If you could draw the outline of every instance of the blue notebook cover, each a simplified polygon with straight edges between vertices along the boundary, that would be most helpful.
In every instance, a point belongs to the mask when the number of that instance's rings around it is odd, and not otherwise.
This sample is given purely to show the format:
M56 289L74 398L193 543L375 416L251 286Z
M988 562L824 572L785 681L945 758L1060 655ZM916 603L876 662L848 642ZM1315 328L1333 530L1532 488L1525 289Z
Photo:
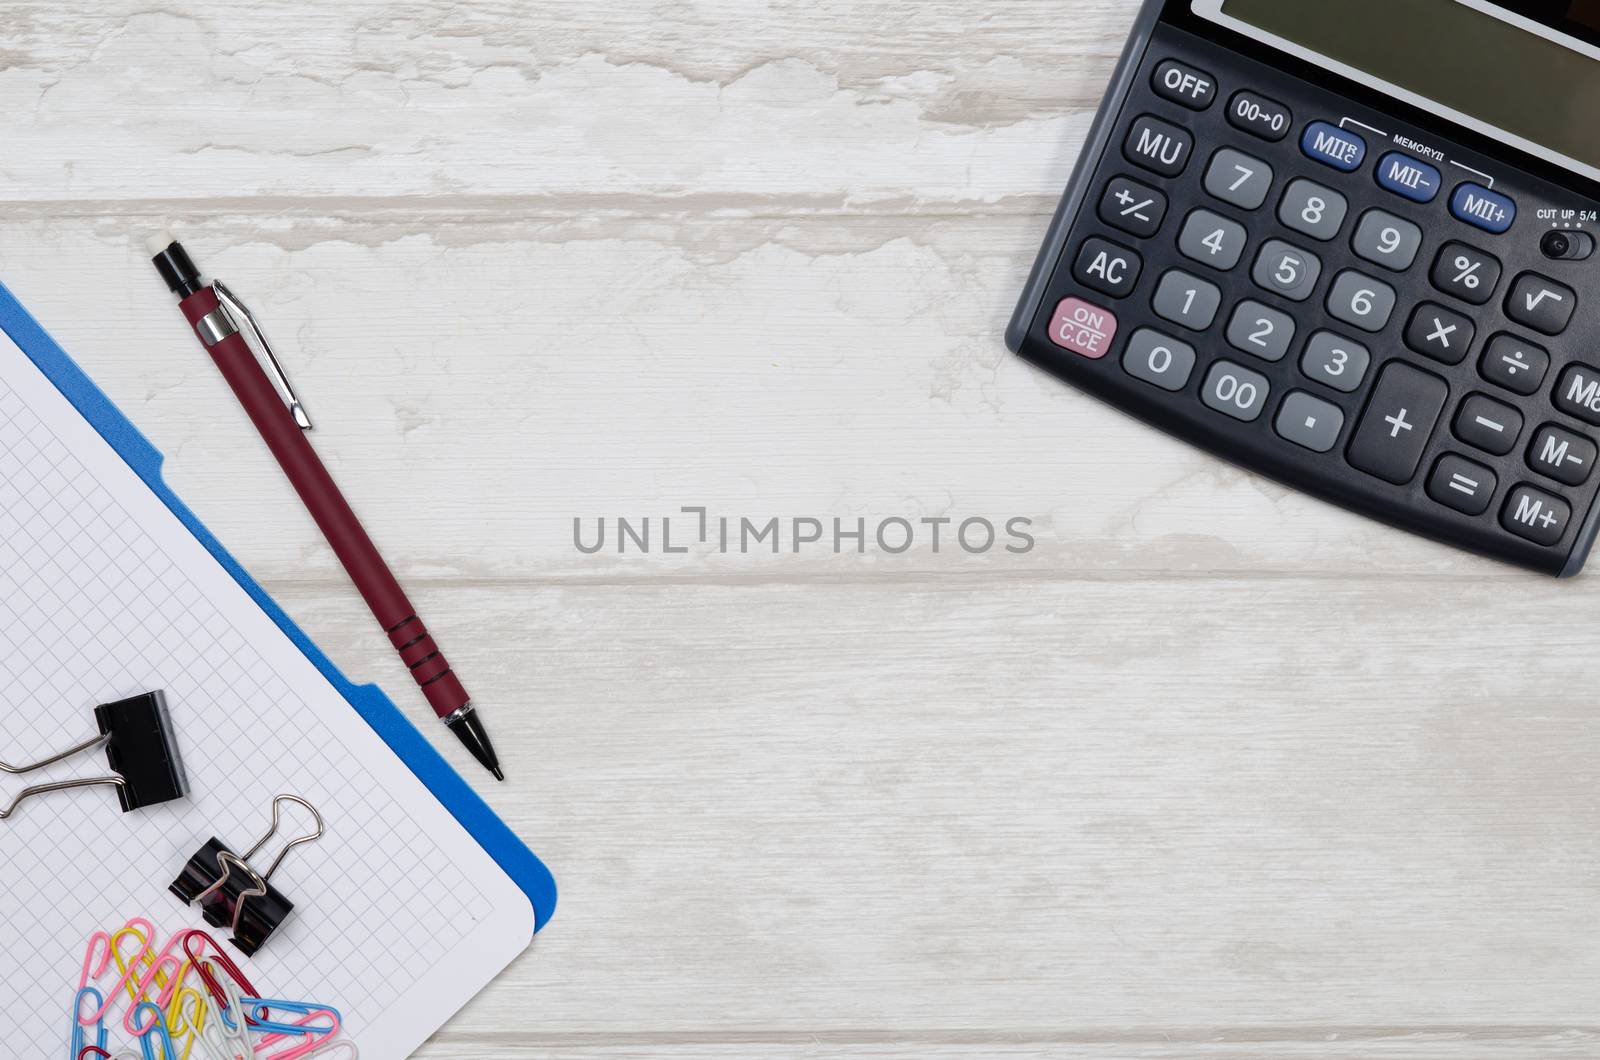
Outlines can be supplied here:
M0 284L0 327L261 607L440 802L530 898L535 914L535 930L542 928L554 912L557 886L549 870L478 796L376 685L353 685L224 548L166 484L161 475L163 456L70 358L5 287Z

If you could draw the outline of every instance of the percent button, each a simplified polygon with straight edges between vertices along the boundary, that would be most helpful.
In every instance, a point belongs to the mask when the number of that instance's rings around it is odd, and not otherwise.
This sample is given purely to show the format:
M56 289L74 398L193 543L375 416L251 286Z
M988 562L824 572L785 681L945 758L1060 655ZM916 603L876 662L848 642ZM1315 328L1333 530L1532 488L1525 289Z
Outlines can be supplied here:
M1431 274L1432 283L1438 290L1474 305L1483 305L1491 299L1502 275L1502 263L1492 255L1460 242L1450 242L1441 249Z

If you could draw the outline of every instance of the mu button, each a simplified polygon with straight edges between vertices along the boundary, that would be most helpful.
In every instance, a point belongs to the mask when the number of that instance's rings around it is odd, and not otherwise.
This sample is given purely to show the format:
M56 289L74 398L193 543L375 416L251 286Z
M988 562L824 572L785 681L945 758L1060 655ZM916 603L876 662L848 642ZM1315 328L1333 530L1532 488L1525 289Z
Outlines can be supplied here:
M1570 505L1560 498L1525 485L1513 490L1502 512L1501 523L1510 532L1542 546L1555 545L1564 537L1572 513Z

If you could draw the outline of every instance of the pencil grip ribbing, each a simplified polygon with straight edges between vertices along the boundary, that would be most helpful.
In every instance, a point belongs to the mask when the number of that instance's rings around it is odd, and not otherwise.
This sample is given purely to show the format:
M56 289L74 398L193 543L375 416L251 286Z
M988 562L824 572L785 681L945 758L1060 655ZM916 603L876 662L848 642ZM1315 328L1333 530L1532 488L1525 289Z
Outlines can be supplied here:
M391 641L426 697L439 715L444 716L464 706L468 701L467 693L423 623L414 614L386 630Z

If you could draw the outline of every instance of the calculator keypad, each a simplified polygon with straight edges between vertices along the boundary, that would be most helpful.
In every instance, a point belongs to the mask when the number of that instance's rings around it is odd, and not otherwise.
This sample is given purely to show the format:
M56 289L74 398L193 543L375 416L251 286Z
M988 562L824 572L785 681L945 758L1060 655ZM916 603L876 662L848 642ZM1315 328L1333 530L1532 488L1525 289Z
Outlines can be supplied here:
M1160 30L1089 174L1035 324L1049 354L1025 340L1022 351L1064 377L1156 424L1254 468L1372 514L1520 563L1559 573L1580 547L1578 533L1600 485L1600 328L1579 263L1549 261L1537 250L1547 219L1582 199L1492 159L1452 148L1437 132L1415 129L1208 43Z

